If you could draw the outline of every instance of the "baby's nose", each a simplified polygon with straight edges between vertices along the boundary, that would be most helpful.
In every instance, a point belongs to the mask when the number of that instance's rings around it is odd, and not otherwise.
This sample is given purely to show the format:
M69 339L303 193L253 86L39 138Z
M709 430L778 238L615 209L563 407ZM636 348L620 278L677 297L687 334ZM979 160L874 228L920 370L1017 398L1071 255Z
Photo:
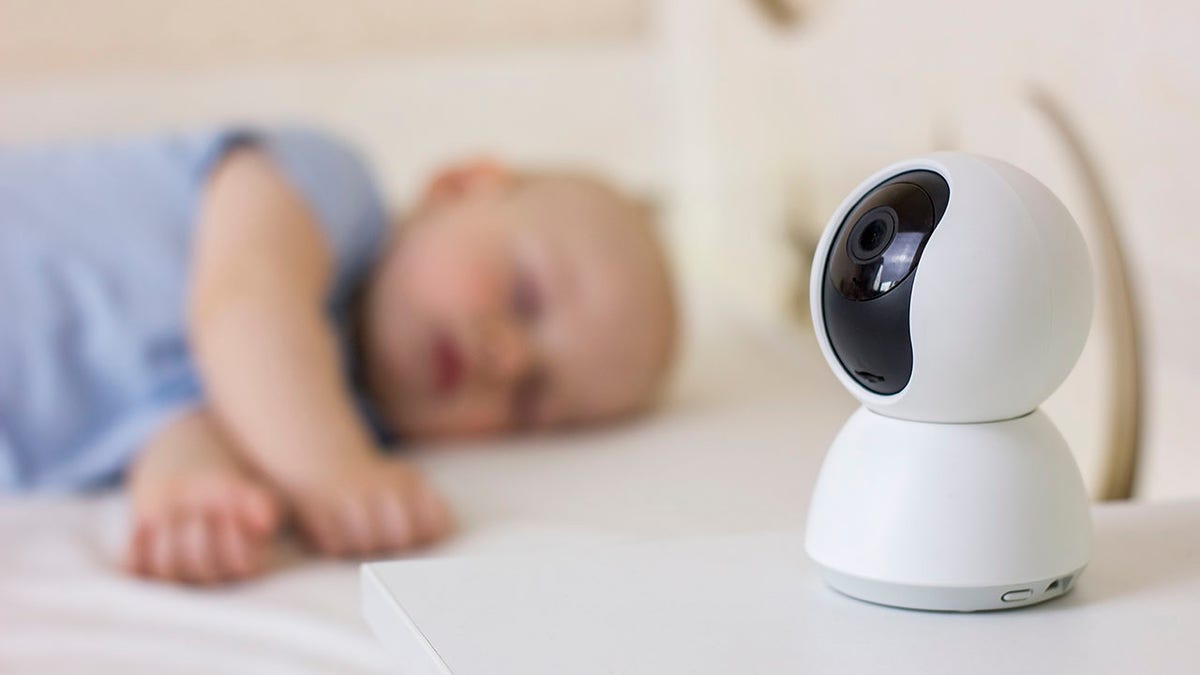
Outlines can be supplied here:
M522 327L507 321L497 321L488 335L486 350L489 356L488 360L489 370L494 379L504 384L510 384L520 379L530 367L532 359L532 352L526 332Z

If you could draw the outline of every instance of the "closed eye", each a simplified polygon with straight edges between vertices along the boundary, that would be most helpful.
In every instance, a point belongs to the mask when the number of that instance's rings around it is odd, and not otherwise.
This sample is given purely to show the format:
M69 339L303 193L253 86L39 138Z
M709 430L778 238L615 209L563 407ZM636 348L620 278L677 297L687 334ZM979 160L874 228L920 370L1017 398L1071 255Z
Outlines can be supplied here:
M516 275L512 291L512 308L515 315L522 321L527 324L535 322L541 316L543 309L543 301L540 287L527 270L520 270Z
M541 368L533 367L517 383L512 389L510 405L510 412L511 424L514 429L525 430L530 429L536 426L546 386L546 378Z

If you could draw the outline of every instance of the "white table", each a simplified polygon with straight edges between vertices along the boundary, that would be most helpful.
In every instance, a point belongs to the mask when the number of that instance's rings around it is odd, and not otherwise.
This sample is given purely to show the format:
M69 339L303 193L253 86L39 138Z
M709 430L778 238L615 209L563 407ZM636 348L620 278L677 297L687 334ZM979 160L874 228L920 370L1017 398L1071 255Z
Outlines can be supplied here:
M369 623L406 674L507 675L829 673L1085 673L1089 675L1143 673L1200 673L1200 501L1096 507L1096 546L1092 563L1070 595L1033 608L978 614L938 614L874 606L841 596L824 586L802 552L800 531L695 538L631 545L585 545L536 556L513 555L375 563L363 567L363 609Z

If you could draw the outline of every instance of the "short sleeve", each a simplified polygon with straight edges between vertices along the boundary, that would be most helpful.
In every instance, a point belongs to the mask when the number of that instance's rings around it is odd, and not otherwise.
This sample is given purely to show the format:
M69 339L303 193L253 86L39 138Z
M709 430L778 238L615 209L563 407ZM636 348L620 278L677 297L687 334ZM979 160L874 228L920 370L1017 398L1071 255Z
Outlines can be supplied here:
M336 304L345 301L372 267L386 240L388 229L386 213L379 189L369 165L359 153L342 140L323 132L307 129L289 129L252 134L250 139L265 149L312 210L333 253L337 272L331 298Z
M330 300L336 305L344 303L372 267L387 238L388 226L385 206L371 167L364 157L345 141L329 133L309 128L290 128L270 130L241 129L233 128L191 137L190 151L200 179L205 180L215 164L233 148L242 145L255 145L264 149L312 211L333 254L336 272Z

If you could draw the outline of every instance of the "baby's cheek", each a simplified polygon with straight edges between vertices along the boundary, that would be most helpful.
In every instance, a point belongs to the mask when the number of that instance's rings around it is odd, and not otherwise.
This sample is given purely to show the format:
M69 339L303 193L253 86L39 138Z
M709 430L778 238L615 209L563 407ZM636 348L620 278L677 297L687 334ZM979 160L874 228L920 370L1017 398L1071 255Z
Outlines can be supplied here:
M474 264L463 264L468 261L459 261L429 272L429 283L428 300L438 308L452 314L468 314L489 313L502 307L508 294L507 276L499 266L487 260L481 260Z
M454 313L490 310L507 297L508 279L512 274L511 263L486 242L472 242L466 239L453 238L434 242L410 258L410 291L421 296L422 304L431 309Z

